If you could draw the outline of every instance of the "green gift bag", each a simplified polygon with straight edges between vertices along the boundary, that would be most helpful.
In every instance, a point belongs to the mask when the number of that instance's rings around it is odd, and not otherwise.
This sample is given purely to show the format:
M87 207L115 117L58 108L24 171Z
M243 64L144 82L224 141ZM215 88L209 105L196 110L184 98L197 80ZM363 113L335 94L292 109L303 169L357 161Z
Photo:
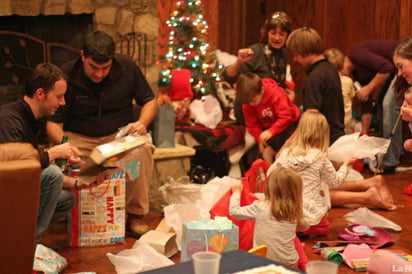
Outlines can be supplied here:
M153 142L156 147L161 148L171 148L175 146L174 142L175 134L175 125L174 110L173 106L169 105L159 105L157 113L153 122Z

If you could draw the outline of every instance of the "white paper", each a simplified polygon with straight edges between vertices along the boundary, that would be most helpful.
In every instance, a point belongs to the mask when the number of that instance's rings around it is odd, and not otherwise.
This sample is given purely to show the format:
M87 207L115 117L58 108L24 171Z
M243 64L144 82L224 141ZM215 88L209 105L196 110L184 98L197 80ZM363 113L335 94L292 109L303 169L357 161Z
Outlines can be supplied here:
M108 253L106 254L111 262L115 267L117 273L121 274L132 273L136 273L171 265L175 263L169 259L165 256L156 251L153 247L146 243L141 243L140 241L136 241L132 248L123 250L116 254Z
M352 223L355 223L367 225L373 227L377 227L387 229L391 229L395 231L400 231L402 230L401 226L378 214L372 211L365 207L361 207L357 209L344 215L345 219Z
M331 145L328 152L328 158L333 161L341 163L350 157L359 158L357 159L369 158L374 159L376 154L384 154L386 153L390 143L390 140L385 138L373 137L365 135L359 137L359 133L352 133L354 134L346 135L342 136Z

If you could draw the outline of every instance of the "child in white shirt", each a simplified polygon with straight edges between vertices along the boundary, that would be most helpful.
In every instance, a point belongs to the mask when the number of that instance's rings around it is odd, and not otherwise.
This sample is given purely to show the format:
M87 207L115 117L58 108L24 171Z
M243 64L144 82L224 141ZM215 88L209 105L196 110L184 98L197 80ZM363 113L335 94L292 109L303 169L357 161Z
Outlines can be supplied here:
M294 240L296 236L296 229L304 230L308 227L302 227L299 225L302 215L302 181L298 173L291 169L285 168L276 168L268 178L265 187L265 200L254 201L251 205L240 207L240 193L243 185L239 183L232 186L232 195L230 201L230 216L237 219L255 219L254 238L254 246L265 244L268 248L266 257L290 266L295 266L298 261L299 256L295 248Z

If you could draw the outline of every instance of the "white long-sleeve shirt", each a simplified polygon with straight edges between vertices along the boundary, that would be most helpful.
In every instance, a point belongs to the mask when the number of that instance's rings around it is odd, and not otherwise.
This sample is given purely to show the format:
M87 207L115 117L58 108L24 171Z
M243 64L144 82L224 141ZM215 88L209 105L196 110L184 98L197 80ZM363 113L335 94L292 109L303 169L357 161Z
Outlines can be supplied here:
M295 157L292 153L287 156L288 150L286 147L281 153L278 159L272 165L267 172L268 176L277 166L280 166L293 169L299 173L303 182L303 223L311 226L319 224L322 218L326 216L331 206L329 191L329 188L334 189L338 188L344 180L349 171L349 167L342 165L337 172L330 160L325 157L319 157L320 150L315 149L311 149L307 155Z
M294 239L296 236L296 224L286 221L279 221L272 217L270 213L270 206L268 201L256 201L250 205L240 207L240 194L232 194L230 201L230 214L232 218L239 219L255 219L254 236L254 246L264 244L268 246L267 254L267 258L271 259L290 266L294 266L298 260L298 255L294 245Z

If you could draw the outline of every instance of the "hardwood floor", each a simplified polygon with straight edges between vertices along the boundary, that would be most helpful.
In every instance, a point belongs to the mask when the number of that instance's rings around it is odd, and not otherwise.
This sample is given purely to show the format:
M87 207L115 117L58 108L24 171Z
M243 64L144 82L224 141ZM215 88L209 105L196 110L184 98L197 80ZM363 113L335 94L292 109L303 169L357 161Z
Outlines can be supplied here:
M72 273L90 271L101 273L116 273L114 267L108 259L106 253L110 252L114 254L131 247L137 239L131 237L127 237L126 244L122 245L99 247L74 248L68 247L67 241L67 237L64 223L52 224L44 234L42 241L43 244L53 249L63 256L68 260L68 267L61 273ZM412 204L412 196L406 195L402 193L403 189L407 186L412 183L412 170L407 172L390 175L384 175L386 181L392 192L395 202L399 208L395 211L372 210L375 212L393 221L402 227L402 232L397 232L389 231L394 239L394 244L385 248L397 250L402 250L412 255L412 224L411 220ZM343 216L354 208L333 208L329 216L329 220L331 224L331 230L327 236L312 238L307 238L303 240L306 244L305 250L310 260L321 260L320 255L312 253L312 247L315 241L324 240L338 240L337 234L346 226L347 222ZM163 214L157 212L153 212L145 217L151 228L155 228L161 219ZM347 265L341 265L339 268L339 274L348 273L359 273L352 270ZM174 262L178 263L180 254L178 254L171 258Z

